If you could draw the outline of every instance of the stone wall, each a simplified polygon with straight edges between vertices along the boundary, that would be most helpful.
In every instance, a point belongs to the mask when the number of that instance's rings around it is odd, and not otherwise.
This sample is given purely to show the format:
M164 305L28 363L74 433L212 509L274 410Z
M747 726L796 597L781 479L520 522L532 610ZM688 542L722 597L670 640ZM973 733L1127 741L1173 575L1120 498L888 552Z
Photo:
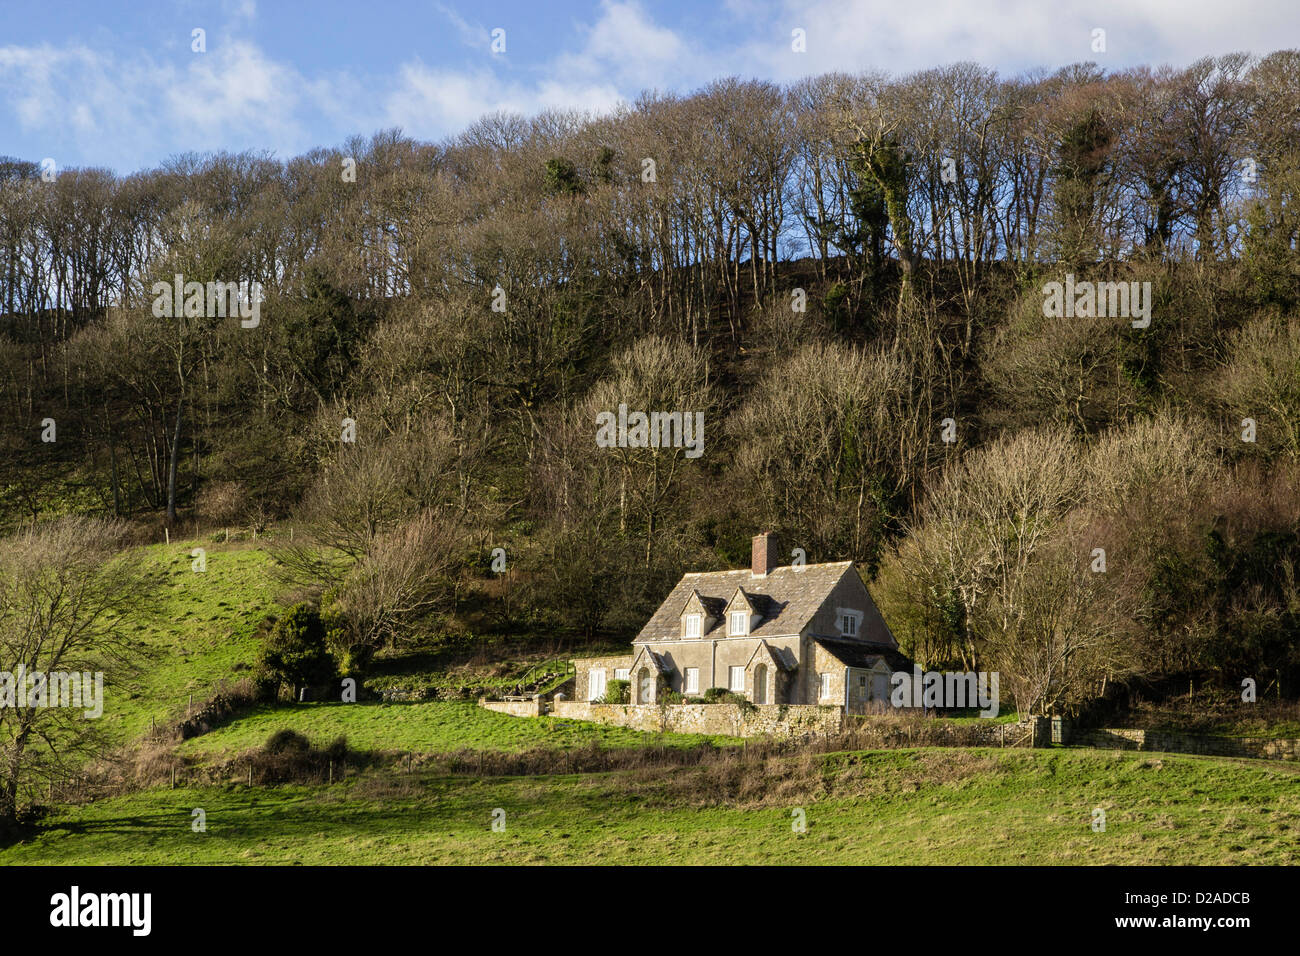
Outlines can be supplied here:
M768 705L745 707L735 704L622 705L596 704L579 701L554 701L550 708L554 716L607 723L643 731L715 734L741 737L762 736L785 737L812 735L839 734L843 729L844 720L841 708L810 705Z
M1260 738L1195 735L1124 728L1101 728L1085 729L1062 724L1059 734L1059 742L1067 745L1099 748L1196 754L1218 756L1289 760L1300 759L1300 738Z
M517 717L536 717L547 713L547 705L539 696L529 700L519 701L496 701L483 699L479 699L479 706L487 709Z
M959 723L916 715L882 715L878 716L849 716L844 729L853 748L886 748L915 746L966 747L1046 747L1049 743L1050 729L1045 718L1034 718L1018 723L996 723L990 720L981 720Z

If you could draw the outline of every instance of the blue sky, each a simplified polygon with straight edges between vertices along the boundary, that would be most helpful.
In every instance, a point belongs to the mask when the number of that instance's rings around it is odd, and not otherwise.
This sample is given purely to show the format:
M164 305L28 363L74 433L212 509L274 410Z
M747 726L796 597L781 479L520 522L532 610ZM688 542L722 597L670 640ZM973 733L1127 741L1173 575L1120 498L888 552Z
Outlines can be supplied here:
M1110 69L1143 62L1185 64L1203 55L1300 47L1300 19L1293 0L803 0L671 0L576 0L396 2L392 0L173 0L112 0L36 3L5 2L0 28L0 154L55 161L60 166L104 166L123 172L156 165L169 155L187 151L260 149L282 158L396 125L422 140L452 136L485 112L503 108L529 114L552 106L602 112L646 89L690 91L719 76L739 75L783 82L828 70L905 72L970 59L1009 73L1091 59ZM806 53L791 51L791 30L806 30ZM505 29L505 54L491 52L492 29ZM1106 29L1106 52L1090 50L1095 28ZM191 51L193 29L205 30L206 52Z

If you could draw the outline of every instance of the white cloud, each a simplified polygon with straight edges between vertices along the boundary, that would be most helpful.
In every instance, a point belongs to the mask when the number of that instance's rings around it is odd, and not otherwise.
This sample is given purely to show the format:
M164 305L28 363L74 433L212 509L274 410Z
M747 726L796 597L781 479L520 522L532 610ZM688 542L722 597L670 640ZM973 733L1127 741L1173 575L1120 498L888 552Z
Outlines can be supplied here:
M437 138L456 133L483 115L500 110L529 114L545 109L574 109L597 113L607 112L645 87L664 86L664 75L679 75L685 64L699 59L676 33L651 21L638 3L604 1L599 19L587 31L580 51L563 53L531 69L511 69L491 59L482 67L464 70L428 66L418 60L401 65L396 84L385 100L385 125L396 125L416 137ZM486 51L488 31L471 27L455 13L440 5L438 9L454 23L466 43L480 37L473 45Z
M464 127L485 113L496 110L525 111L528 105L503 89L498 79L488 70L469 73L427 67L423 63L415 62L401 66L397 87L386 98L386 125L400 125L407 133L417 136L437 136L449 129Z
M1300 20L1294 16L1294 0L1257 0L1247 9L1213 0L1011 0L975 4L960 0L909 0L905 4L868 0L786 0L768 14L753 16L760 27L749 41L729 51L726 60L733 71L747 62L749 70L783 81L832 70L852 72L875 68L899 74L970 59L1011 75L1031 66L1057 67L1091 59L1104 68L1167 62L1182 66L1204 55L1243 50L1260 53L1300 44ZM790 51L789 34L795 26L807 30L807 54L795 54ZM1092 29L1106 30L1106 53L1092 52Z
M308 82L295 69L271 60L251 42L209 43L209 53L187 55L178 63L141 55L122 56L84 46L0 47L0 103L15 115L21 128L42 140L45 155L76 154L94 157L89 164L106 164L128 171L146 162L145 156L161 157L177 151L265 148L289 154L312 146L300 113L306 108L330 110L322 82Z
M578 25L577 33L584 41L576 51L560 53L547 67L556 80L576 86L614 87L628 100L647 89L688 89L700 86L719 75L720 52L689 31L675 31L654 21L636 0L602 0L599 18L589 26Z
M486 49L491 39L489 30L481 25L471 25L454 10L442 3L435 3L435 7L455 28L462 43L468 47L478 49Z
M1090 58L1111 69L1144 62L1185 64L1203 55L1300 47L1300 23L1289 0L1255 0L1248 9L1214 0L997 0L977 5L961 0L731 0L708 11L708 33L693 25L674 29L637 0L603 0L592 23L575 23L571 46L529 62L512 43L510 58L490 55L488 29L438 4L463 45L480 51L461 63L408 60L377 74L352 75L340 67L307 73L240 35L238 26L210 32L205 55L165 42L153 51L74 43L0 46L0 124L18 128L24 153L54 157L63 165L78 165L70 156L128 171L183 150L270 149L283 157L392 124L427 140L453 135L486 113L502 109L528 114L552 107L604 112L648 88L691 90L721 76L759 77L784 82L815 72L881 69L897 74L970 59L1010 74L1030 66L1054 67ZM247 24L257 17L256 0L223 0L223 12L234 23ZM807 31L807 54L790 50L790 31L797 26ZM1093 27L1107 30L1107 53L1095 54L1089 46Z
M640 86L663 85L664 77L684 68L697 59L684 40L671 30L657 25L649 19L637 2L616 3L604 0L601 15L587 35L585 46L577 56L560 58L559 67L576 66Z
M599 113L613 109L623 98L612 85L572 83L561 80L545 80L532 84L510 81L485 68L468 72L430 67L416 61L401 67L398 83L386 100L383 126L401 126L407 134L420 138L438 139L462 130L484 115L498 110L529 115L548 108L576 109Z

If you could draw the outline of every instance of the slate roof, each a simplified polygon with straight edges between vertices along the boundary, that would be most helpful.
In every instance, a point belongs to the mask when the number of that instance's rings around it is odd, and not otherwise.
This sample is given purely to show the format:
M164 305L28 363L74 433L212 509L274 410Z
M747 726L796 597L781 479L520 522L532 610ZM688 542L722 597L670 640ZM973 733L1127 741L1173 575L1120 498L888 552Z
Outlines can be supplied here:
M775 603L770 595L762 593L757 593L753 590L742 585L740 589L755 612L765 618L776 611Z
M756 647L746 664L747 667L760 653L765 651L768 655L782 671L791 672L797 668L797 660L793 652L788 649L774 646L762 641Z
M677 641L681 639L681 614L693 591L699 591L702 600L717 599L725 606L738 588L743 588L763 617L750 631L749 636L760 638L795 635L800 633L822 606L835 586L852 567L851 561L802 566L800 571L789 565L775 568L765 577L755 577L749 568L716 572L688 573L681 579L635 638L634 643ZM726 636L726 624L719 615L712 628L701 634L701 638Z
M643 653L649 657L651 662L661 674L670 674L672 669L660 654L648 649L643 649L642 653L639 653L634 656L630 667L636 668Z
M913 662L895 648L891 646L848 639L839 639L816 637L815 642L846 666L868 669L874 666L878 660L883 659L891 671L911 671Z
M700 594L701 602L709 616L713 618L717 621L721 619L725 611L727 604L727 598L714 597Z

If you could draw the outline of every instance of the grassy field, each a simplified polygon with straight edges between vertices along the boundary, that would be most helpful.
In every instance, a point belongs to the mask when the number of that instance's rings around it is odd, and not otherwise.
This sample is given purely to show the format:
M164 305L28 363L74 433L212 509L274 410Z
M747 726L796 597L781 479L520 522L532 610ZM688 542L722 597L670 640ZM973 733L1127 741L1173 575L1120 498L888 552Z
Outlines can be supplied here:
M696 768L528 778L361 776L332 786L151 791L70 810L27 842L0 850L0 864L295 864L471 864L681 863L880 864L1292 864L1300 862L1300 775L1287 768L1186 757L1069 751L930 750L889 751L782 758L762 767L737 763ZM192 809L206 811L207 833L191 832ZM1094 807L1106 810L1105 833L1090 829ZM806 813L807 833L792 832L794 809ZM505 810L506 831L491 831L493 809Z
M161 723L176 718L184 709L191 694L202 700L220 680L237 678L255 663L259 649L252 633L265 615L277 609L273 598L277 588L269 574L270 558L266 550L246 544L222 545L204 539L142 548L139 559L158 584L159 606L151 617L123 622L120 630L138 658L139 672L120 684L106 688L103 726L115 739L124 742L149 729L152 719ZM206 572L193 572L190 553L196 546L206 549Z
M686 734L652 734L608 725L550 717L521 718L486 710L468 702L374 703L309 703L289 706L261 707L222 727L183 743L179 752L186 754L241 750L262 745L276 730L291 729L322 745L339 736L346 736L350 747L361 750L403 750L427 753L449 752L461 749L519 751L537 747L565 749L596 744L606 747L670 746L683 747L707 742L726 743L739 741L729 737Z

